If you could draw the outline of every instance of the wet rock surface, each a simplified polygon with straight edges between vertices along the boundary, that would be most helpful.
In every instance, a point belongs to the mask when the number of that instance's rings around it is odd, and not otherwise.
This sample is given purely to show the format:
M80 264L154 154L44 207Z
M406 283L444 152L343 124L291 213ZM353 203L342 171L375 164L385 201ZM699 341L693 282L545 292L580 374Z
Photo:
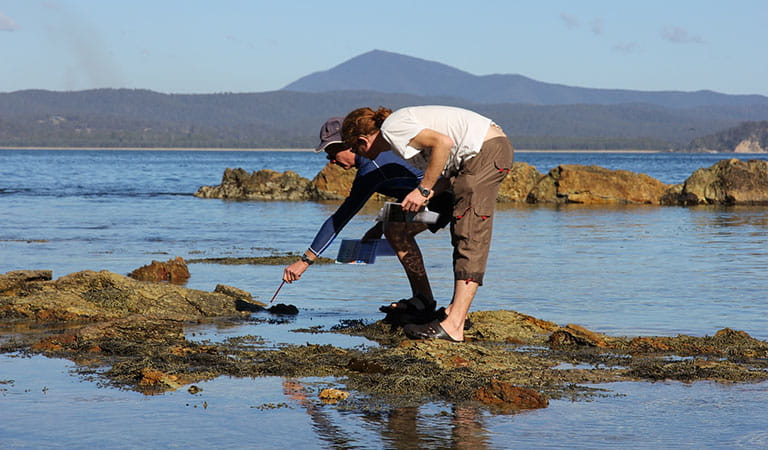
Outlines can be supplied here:
M248 297L246 292L233 287L222 287L211 293L196 291L166 283L141 282L109 272L80 272L53 280L11 272L0 277L0 327L0 353L42 354L76 361L82 373L98 377L114 385L151 394L177 389L220 376L334 377L351 396L338 399L339 404L382 403L392 406L414 406L433 400L477 403L500 413L547 406L549 399L566 398L577 400L603 394L590 384L615 381L658 380L752 382L768 380L768 342L757 340L742 331L723 329L711 336L642 337L612 337L572 324L564 326L512 311L480 311L469 314L473 325L466 333L466 342L458 344L440 340L414 341L406 339L399 328L379 322L346 321L328 329L312 329L317 333L339 333L362 336L381 345L350 349L327 345L279 345L255 335L234 336L217 343L191 341L184 333L185 324L207 322L219 324L248 323L258 330L258 325L275 319L266 312L253 314L238 312L236 302Z

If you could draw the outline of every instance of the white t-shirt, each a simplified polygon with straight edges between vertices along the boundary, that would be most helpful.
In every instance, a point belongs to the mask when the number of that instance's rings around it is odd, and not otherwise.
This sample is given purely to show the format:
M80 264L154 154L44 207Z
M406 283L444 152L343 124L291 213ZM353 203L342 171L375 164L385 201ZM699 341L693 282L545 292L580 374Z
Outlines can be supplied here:
M446 135L452 139L453 143L447 163L443 170L443 175L450 175L458 171L463 162L477 155L480 151L489 128L492 123L490 119L472 111L456 107L442 106L418 106L403 108L393 112L383 123L381 127L381 135L391 146L393 151L415 166L423 170L427 167L431 149L418 149L410 146L409 142L424 129L430 129Z

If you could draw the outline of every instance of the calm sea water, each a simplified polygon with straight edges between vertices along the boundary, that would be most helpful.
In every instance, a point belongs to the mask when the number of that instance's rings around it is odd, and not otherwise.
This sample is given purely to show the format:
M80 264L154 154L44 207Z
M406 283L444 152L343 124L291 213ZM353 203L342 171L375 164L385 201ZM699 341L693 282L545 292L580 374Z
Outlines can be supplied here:
M545 410L510 416L496 416L434 403L412 411L363 416L329 407L309 406L283 395L284 378L220 379L201 384L203 393L193 396L183 391L152 397L102 387L71 374L72 363L60 360L0 356L0 441L2 447L176 447L232 447L365 448L450 447L462 443L480 448L539 447L768 447L768 419L763 411L768 395L768 384L740 385L661 383L625 383L602 386L615 395L586 402L555 401ZM574 323L612 335L711 335L724 326L743 330L758 338L768 340L768 207L611 207L503 205L498 210L487 278L473 305L473 310L510 309L562 324ZM155 259L266 255L306 249L321 221L337 207L333 203L243 202L197 199L191 195L202 185L218 184L225 168L292 170L311 179L324 164L323 157L309 152L0 151L0 273L21 269L52 269L55 277L87 269L126 273ZM217 339L236 334L256 334L276 342L316 342L348 347L367 344L362 338L295 333L291 329L319 325L331 326L346 318L379 319L378 305L408 295L408 286L395 259L382 257L370 266L333 265L312 267L299 282L282 289L279 300L303 310L292 324L188 330L200 339ZM560 164L581 164L646 173L666 183L682 183L693 171L734 155L679 154L519 153L515 159L534 165L543 173ZM237 286L266 302L280 283L282 267L192 264L188 287L210 291L219 283ZM419 237L436 295L444 304L451 294L450 243L447 231ZM375 207L354 218L341 237L357 238L372 224ZM313 389L334 384L332 379L295 380ZM337 243L325 255L334 257ZM768 155L742 157L768 159Z

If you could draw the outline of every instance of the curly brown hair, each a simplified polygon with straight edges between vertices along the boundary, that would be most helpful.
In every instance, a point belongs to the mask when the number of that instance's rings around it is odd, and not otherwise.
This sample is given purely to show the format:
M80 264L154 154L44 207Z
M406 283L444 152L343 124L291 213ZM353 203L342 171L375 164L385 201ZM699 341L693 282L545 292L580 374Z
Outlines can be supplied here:
M341 132L341 136L345 146L352 148L356 142L358 137L371 134L379 130L385 119L392 113L391 109L380 107L375 111L368 107L363 107L350 112L344 119Z

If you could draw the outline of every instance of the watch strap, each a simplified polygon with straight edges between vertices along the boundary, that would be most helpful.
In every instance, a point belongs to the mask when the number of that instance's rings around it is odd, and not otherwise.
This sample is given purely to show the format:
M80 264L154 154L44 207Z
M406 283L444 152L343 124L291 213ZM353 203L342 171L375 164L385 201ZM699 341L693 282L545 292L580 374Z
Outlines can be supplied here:
M311 265L315 262L313 260L309 259L306 254L302 254L300 260L303 262L308 263L306 264Z

